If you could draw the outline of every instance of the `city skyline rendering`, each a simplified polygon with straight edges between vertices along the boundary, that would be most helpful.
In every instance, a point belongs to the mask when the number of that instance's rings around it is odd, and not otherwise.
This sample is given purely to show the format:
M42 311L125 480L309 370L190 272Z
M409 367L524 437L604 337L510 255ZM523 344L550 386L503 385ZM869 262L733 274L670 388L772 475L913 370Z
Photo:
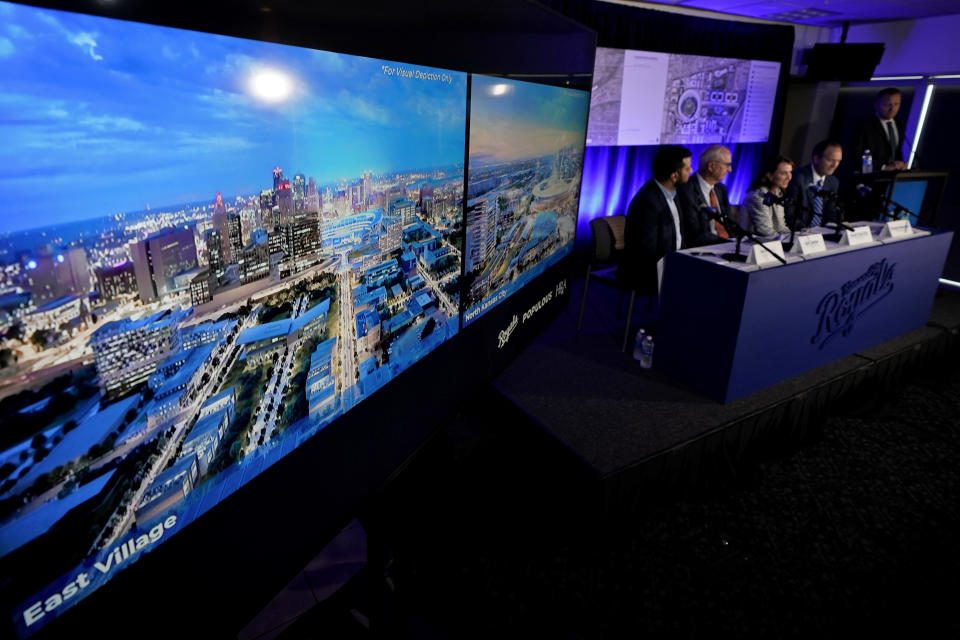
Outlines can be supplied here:
M7 142L0 150L0 187L8 194L0 208L7 232L209 199L217 190L228 196L257 193L264 187L264 165L296 167L322 184L352 179L368 171L379 174L461 164L463 159L466 74L438 69L41 9L0 2L0 134Z
M8 578L5 595L19 636L32 634L191 522L236 488L351 410L458 333L460 318L467 76L458 72L0 3L0 185L7 195L0 207L0 493L0 568Z
M465 264L463 325L468 325L572 251L577 219L589 96L589 92L476 75L472 77L464 256Z

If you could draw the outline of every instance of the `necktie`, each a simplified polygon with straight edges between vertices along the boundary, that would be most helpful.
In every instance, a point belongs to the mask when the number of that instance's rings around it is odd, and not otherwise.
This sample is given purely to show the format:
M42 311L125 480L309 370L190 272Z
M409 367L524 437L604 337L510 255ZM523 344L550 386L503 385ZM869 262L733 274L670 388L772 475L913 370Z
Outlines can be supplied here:
M889 140L891 152L890 157L891 162L896 159L896 152L898 145L898 143L896 131L892 121L888 121L885 123L887 136Z
M823 200L821 196L818 195L813 198L813 215L811 221L811 227L817 227L821 225L823 210ZM819 192L822 189L823 179L819 178L815 184Z
M723 225L716 221L713 221L716 235L727 240L729 238L729 234ZM713 188L710 189L710 207L720 210L718 199Z

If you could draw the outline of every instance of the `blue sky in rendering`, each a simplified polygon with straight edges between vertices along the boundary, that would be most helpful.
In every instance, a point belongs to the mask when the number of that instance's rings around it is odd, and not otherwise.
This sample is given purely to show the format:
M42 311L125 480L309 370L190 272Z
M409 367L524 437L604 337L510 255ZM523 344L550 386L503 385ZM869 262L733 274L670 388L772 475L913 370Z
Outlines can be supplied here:
M0 2L0 232L191 201L212 200L218 190L227 197L272 187L272 167L280 165L289 179L297 172L314 177L319 184L373 172L436 167L463 162L466 75L450 71L28 7ZM395 70L424 73L420 78L403 76Z
M473 76L471 93L470 161L508 161L547 155L572 144L583 145L589 105L589 92L485 76Z

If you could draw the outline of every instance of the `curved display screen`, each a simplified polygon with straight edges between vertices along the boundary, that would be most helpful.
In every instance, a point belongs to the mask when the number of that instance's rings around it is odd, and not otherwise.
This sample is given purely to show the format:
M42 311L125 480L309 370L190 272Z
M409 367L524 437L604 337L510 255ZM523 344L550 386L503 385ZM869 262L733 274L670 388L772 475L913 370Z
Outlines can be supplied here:
M573 250L584 154L584 124L589 106L589 92L475 75L471 87L469 164L467 192L464 297L464 325L468 325Z
M459 327L467 80L465 73L22 6L0 2L0 287L0 560L6 591L19 605L10 613L21 635L28 635L56 617L457 333Z

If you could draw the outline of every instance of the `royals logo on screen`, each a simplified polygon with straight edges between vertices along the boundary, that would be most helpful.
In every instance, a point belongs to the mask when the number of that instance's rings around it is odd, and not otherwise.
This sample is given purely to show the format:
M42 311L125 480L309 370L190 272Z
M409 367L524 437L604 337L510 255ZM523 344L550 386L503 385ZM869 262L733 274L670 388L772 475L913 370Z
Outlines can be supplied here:
M837 335L846 336L852 331L858 318L893 291L894 287L893 277L896 264L883 259L869 266L864 274L843 284L840 288L829 292L818 303L816 311L818 318L817 330L809 341L821 349Z

